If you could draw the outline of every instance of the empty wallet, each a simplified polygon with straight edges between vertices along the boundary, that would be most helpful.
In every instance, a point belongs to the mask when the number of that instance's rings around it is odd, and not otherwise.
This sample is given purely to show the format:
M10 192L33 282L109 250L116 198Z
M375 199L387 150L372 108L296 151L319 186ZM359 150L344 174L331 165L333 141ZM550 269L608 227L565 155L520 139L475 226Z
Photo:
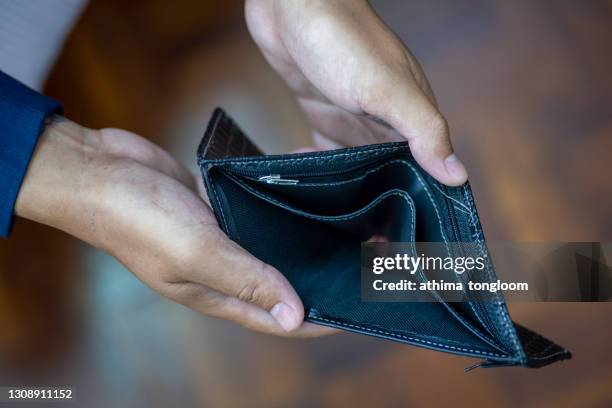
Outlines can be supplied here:
M489 257L469 183L459 187L448 187L438 182L418 166L405 142L379 144L320 152L264 156L223 110L216 108L198 150L198 161L211 204L219 224L228 237L255 256L281 271L293 286L304 304L306 321L440 351L480 358L482 367L511 366L540 367L572 356L568 351L532 331L512 322L505 302L500 293L493 301L443 302L366 302L361 299L361 272L360 257L361 243L376 234L382 233L392 242L466 242L476 244L487 263L488 278L495 281L495 272Z

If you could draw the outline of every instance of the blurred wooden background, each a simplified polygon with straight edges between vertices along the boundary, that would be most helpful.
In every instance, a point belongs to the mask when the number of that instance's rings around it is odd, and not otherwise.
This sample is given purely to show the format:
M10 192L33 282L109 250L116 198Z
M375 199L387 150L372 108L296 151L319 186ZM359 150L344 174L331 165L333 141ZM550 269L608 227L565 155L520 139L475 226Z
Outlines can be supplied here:
M110 258L58 232L19 219L10 240L0 242L0 384L75 384L82 405L182 406L401 406L451 404L458 406L610 406L612 402L612 304L511 304L514 319L547 335L573 351L575 359L539 370L509 369L462 371L472 360L350 334L309 341L291 341L254 334L228 323L201 317L156 295ZM371 3L421 60L450 124L454 145L468 167L486 235L491 240L553 241L612 240L612 163L612 1L477 0L376 0ZM195 170L195 150L213 107L221 104L270 152L282 152L308 143L308 127L287 89L266 64L251 41L243 22L242 1L164 0L93 0L70 37L45 90L62 101L68 116L90 127L121 127L140 133L166 148Z

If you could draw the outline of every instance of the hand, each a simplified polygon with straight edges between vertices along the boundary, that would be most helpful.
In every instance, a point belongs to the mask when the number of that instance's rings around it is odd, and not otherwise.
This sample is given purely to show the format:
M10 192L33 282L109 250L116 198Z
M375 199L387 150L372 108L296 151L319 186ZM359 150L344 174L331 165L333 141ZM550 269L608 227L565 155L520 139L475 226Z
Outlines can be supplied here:
M292 287L280 272L256 259L229 239L219 228L196 178L160 148L135 134L116 129L90 130L64 119L55 117L41 136L16 203L16 213L20 216L61 229L113 255L140 279L161 294L204 314L234 321L246 327L266 333L300 337L325 334L332 330L303 322L303 305Z
M424 73L412 54L377 16L365 0L246 0L247 24L254 39L271 65L281 74L296 93L300 103L315 129L315 142L317 147L330 149L344 145L358 145L408 139L414 157L424 169L441 182L450 185L460 185L466 181L467 173L464 166L453 153L446 121L438 109L435 98Z

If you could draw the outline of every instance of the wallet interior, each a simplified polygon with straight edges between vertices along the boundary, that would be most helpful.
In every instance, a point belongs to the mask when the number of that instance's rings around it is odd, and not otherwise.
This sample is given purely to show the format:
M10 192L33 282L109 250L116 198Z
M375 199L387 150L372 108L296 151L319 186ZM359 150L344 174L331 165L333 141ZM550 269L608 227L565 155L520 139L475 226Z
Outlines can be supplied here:
M448 352L484 358L485 366L518 364L535 367L569 356L569 352L530 331L512 323L502 297L490 302L445 302L433 291L431 302L364 302L361 298L360 244L379 235L392 242L475 242L482 246L482 254L489 260L469 186L450 188L442 185L426 174L413 160L406 143L392 143L333 151L290 155L232 157L231 152L257 152L237 127L222 111L216 111L199 151L199 161L211 202L220 225L228 236L261 260L275 267L284 274L302 299L308 321ZM494 271L489 261L489 278L494 279ZM420 273L419 278L425 280L426 276ZM457 275L456 279L470 278Z

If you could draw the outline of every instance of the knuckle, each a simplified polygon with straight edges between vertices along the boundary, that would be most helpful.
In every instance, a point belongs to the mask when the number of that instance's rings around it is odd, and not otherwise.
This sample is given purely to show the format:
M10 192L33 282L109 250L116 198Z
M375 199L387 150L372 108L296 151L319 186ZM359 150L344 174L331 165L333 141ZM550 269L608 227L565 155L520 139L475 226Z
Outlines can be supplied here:
M238 291L236 295L237 298L242 301L253 304L260 304L265 300L266 296L265 286L262 282L262 279L273 279L274 274L272 274L273 268L265 263L260 263L258 268L259 270L253 275L257 277L249 282L245 282Z
M260 285L252 283L247 283L241 287L236 295L238 299L247 303L255 304L261 299L260 294L261 290L260 289Z

